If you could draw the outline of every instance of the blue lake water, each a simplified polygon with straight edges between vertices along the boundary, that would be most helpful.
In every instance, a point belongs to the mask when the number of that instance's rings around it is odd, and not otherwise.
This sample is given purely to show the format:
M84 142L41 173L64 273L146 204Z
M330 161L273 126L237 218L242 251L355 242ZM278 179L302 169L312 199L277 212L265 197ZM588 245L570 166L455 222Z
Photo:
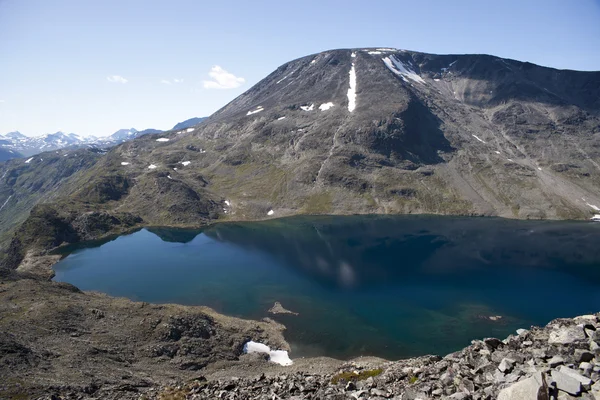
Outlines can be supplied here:
M89 243L65 249L70 254L55 266L55 280L69 282L84 290L94 290L147 302L209 306L225 314L254 319L272 317L287 326L285 336L292 347L291 357L326 355L342 359L369 354L391 359L428 354L446 354L468 345L472 339L493 336L503 338L517 329L546 323L552 319L594 312L600 310L600 224L580 222L517 221L491 218L462 218L427 216L349 216L345 217L298 217L260 222L218 224L200 231L150 228L101 243ZM271 315L266 312L276 301L300 315ZM493 322L488 317L497 315L503 317Z

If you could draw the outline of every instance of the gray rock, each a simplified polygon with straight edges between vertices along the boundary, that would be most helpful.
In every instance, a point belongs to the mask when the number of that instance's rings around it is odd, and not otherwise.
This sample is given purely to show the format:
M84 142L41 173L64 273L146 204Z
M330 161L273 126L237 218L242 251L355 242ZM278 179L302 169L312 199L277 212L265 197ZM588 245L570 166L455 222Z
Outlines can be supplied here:
M600 345L598 345L598 343L592 340L591 342L590 340L590 345L589 347L590 351L596 354L599 354L600 352Z
M448 398L455 400L466 400L471 398L472 397L468 394L463 392L458 392L453 394Z
M568 327L564 327L558 328L550 332L548 342L550 344L571 344L576 342L585 340L585 333L581 327L573 326Z
M512 371L513 368L516 361L512 359L507 358L503 358L498 367L498 368L501 372L506 373Z
M581 375L581 374L574 370L570 368L563 366L562 366L557 370L560 372L567 375L580 382L586 389L590 387L592 383L593 383L591 379Z
M593 396L594 400L600 400L600 381L598 382L597 382L592 386L591 387L590 394Z
M524 329L517 329L516 332L519 336L523 335L529 332L528 330Z
M588 375L592 372L593 368L593 366L591 363L587 362L582 362L581 364L580 362L579 368L584 374Z
M498 395L498 400L549 400L549 391L544 374L538 373L528 378L513 384L510 386L501 390Z
M389 397L389 393L383 390L375 388L374 388L370 390L370 394L375 396L384 397L386 398Z
M553 356L549 361L548 359L548 365L552 368L557 367L555 366L563 365L565 362L564 358L560 356L556 355L557 356Z
M587 350L577 349L574 352L574 354L576 361L581 362L587 362L591 361L594 357L594 354Z
M566 374L556 370L553 370L551 373L553 383L557 389L561 390L570 394L576 395L580 394L582 389L580 381Z
M503 346L503 342L500 340L496 338L486 338L485 340L484 338L484 343L493 349L497 349L499 347Z

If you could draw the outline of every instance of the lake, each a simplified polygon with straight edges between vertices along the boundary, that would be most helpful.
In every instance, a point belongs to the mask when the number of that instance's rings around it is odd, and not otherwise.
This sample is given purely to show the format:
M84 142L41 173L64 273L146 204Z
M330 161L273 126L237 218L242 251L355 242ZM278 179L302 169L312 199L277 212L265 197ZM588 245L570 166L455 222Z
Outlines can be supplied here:
M146 302L209 306L224 314L253 319L272 317L286 326L285 336L292 348L291 357L328 356L345 359L362 355L372 355L393 359L429 354L445 355L469 344L472 339L494 336L502 339L519 328L545 324L553 319L600 311L600 224L583 222L521 221L492 218L465 218L430 216L324 216L320 217L295 217L259 222L223 223L201 230L149 228L105 242L87 243L64 249L69 255L55 265L55 280L71 283L84 290L93 290ZM276 301L300 315L272 315L267 312Z

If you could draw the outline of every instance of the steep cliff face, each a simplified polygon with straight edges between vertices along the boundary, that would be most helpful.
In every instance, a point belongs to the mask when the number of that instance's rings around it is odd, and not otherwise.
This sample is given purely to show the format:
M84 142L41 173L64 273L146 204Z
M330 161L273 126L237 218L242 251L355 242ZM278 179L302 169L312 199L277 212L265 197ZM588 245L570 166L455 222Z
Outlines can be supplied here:
M83 211L129 212L149 225L199 225L215 219L255 219L297 214L414 213L492 215L515 218L590 219L600 208L600 73L558 70L486 55L436 55L391 49L346 49L328 51L294 60L282 66L198 126L157 134L149 134L114 148L75 174L68 184L59 186L51 200L62 213L66 208L75 213ZM35 166L22 164L18 166L27 172Z

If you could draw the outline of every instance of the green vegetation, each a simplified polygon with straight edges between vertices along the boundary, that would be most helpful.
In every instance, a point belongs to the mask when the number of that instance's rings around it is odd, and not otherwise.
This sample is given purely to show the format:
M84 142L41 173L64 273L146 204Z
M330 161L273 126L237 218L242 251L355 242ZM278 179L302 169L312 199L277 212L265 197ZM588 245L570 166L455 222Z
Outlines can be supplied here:
M370 377L374 377L380 375L383 371L383 369L379 368L378 369L359 371L361 372L348 371L342 372L332 377L331 382L333 384L337 384L340 382L360 381L368 379Z
M312 195L306 199L304 209L302 210L308 214L325 214L331 211L332 203L332 195L328 192L324 191L319 193Z

